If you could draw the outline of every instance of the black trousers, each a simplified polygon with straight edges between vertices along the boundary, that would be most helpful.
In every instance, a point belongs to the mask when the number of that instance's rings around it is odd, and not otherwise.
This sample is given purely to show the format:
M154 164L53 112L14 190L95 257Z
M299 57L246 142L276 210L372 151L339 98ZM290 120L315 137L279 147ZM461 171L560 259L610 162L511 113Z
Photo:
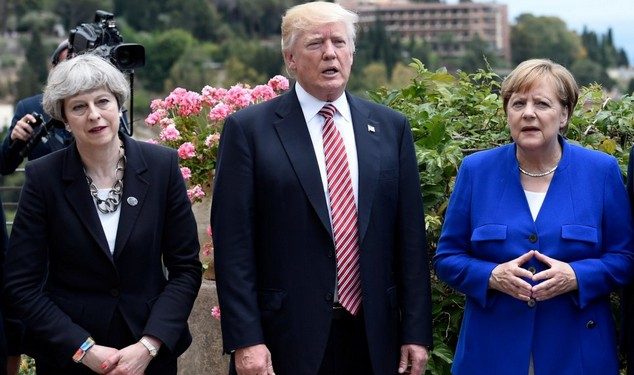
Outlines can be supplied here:
M362 310L357 316L353 316L340 307L333 310L333 318L325 354L318 375L373 375L372 371Z

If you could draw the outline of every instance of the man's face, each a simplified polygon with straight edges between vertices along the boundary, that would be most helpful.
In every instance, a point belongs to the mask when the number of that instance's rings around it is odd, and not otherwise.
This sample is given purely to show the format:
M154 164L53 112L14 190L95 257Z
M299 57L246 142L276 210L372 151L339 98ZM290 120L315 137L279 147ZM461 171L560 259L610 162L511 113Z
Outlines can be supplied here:
M285 60L290 71L294 73L297 80L306 91L318 99L325 101L332 101L338 98L344 91L349 78L353 59L353 48L347 34L343 23L330 23L299 34L298 38L290 49L284 53Z

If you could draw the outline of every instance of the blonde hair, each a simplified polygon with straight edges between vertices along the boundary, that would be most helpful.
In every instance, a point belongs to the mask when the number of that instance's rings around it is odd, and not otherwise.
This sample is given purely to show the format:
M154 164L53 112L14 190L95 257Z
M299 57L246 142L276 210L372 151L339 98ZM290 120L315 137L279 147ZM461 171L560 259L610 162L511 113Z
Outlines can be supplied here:
M529 59L519 64L503 81L501 87L501 92L505 114L507 111L507 105L513 93L526 92L543 79L548 79L554 83L557 96L562 106L567 109L567 122L562 132L566 130L567 124L571 118L579 97L579 88L572 74L563 66L547 59Z
M282 19L281 30L282 37L281 42L281 47L283 52L287 51L292 47L300 33L310 30L322 25L341 22L345 25L352 53L355 49L356 27L358 20L357 14L344 8L338 4L322 1L315 1L294 6L287 10Z
M60 121L65 121L65 116L63 108L64 100L78 94L96 89L103 88L111 92L116 98L119 108L123 105L130 95L130 87L125 75L110 63L99 56L90 53L86 53L61 62L50 71L43 97L43 108L51 117Z

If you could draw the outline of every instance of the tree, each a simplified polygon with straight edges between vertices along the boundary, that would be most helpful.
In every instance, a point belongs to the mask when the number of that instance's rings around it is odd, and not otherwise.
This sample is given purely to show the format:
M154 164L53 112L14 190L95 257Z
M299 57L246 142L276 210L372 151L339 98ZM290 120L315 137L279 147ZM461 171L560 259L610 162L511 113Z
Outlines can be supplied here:
M188 90L199 91L206 85L215 86L222 84L221 64L214 59L218 54L219 47L210 43L194 44L175 62L170 71L169 77L165 82L165 86L170 88L181 87L186 87Z
M196 41L188 31L177 29L173 29L162 32L153 34L150 37L140 38L140 43L145 46L146 54L146 64L144 68L138 70L138 77L143 80L145 86L148 90L156 92L169 91L174 88L164 88L164 81L168 76L173 65Z
M565 22L556 17L537 17L531 14L522 14L517 19L517 23L511 28L511 42L513 61L514 64L518 64L523 61L532 58L548 58L565 66L570 66L574 60L583 56L584 52L580 38L577 34L571 31L567 30Z
M113 0L85 0L81 1L71 0L58 0L53 3L53 11L61 17L64 28L69 30L82 23L92 23L94 20L96 10L102 10L110 12L114 12L114 7Z
M574 76L579 85L588 85L594 83L598 83L605 87L611 87L616 83L607 75L606 71L602 65L589 59L581 59L576 61L570 65L570 71Z

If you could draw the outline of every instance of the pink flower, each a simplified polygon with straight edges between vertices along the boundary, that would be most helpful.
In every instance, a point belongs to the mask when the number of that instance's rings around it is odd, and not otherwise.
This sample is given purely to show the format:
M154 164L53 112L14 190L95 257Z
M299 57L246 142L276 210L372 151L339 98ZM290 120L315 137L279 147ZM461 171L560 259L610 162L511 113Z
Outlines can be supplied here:
M194 187L187 190L187 194L191 202L193 202L205 196L205 193L200 185L195 185Z
M191 172L190 168L186 167L181 167L180 170L182 175L184 179L185 180L189 180L191 177Z
M235 85L230 88L226 94L225 98L225 102L232 107L236 109L244 108L251 104L251 97L250 90L241 85Z
M207 234L211 239L212 236L212 230L211 225L208 225L206 230Z
M213 246L210 242L203 244L203 255L206 256L211 256L211 255L213 251Z
M189 91L182 88L177 88L171 92L164 101L165 107L169 109L176 109L179 116L185 116L197 115L202 109L201 95L195 92Z
M172 123L173 124L169 125L163 129L159 135L159 138L164 141L174 141L180 139L180 133L176 128L174 124Z
M146 142L150 144L159 144L159 142L157 140L153 139L148 139Z
M220 103L210 110L208 117L211 121L224 121L224 120L228 115L232 113L232 111L231 107L224 103Z
M218 103L226 96L227 90L223 88L216 88L209 86L205 86L200 93L202 93L201 98L202 102L212 107Z
M151 107L152 111L156 111L160 109L165 109L165 106L163 100L159 99L153 99L150 104L150 109Z
M192 158L197 155L196 154L195 147L191 142L184 142L178 149L178 154L181 159L188 159Z
M279 92L287 90L289 87L289 82L287 78L281 75L277 75L273 77L268 81L268 84L274 91Z
M277 96L275 92L271 86L267 85L258 85L252 90L251 95L253 99L253 101L257 103L268 100Z
M155 125L168 116L167 110L163 109L158 109L153 112L149 114L147 118L145 119L145 123L150 126L154 126Z
M204 143L207 147L211 147L217 145L219 142L220 138L220 134L218 133L214 133L210 135L205 139Z
M219 306L216 306L212 307L212 315L215 319L220 320L221 318L221 312Z

